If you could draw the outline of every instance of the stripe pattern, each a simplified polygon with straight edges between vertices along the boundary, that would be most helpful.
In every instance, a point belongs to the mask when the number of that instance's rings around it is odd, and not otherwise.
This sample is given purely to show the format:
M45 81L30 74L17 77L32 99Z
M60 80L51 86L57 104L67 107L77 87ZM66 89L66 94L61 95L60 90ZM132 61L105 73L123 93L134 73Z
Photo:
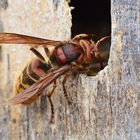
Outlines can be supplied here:
M37 74L33 72L31 65L31 63L29 63L24 69L20 76L18 77L15 87L15 95L16 95L28 88L39 80L40 78ZM50 63L46 64L48 63L45 64L41 62L40 66L43 71L47 74L48 71L51 67Z

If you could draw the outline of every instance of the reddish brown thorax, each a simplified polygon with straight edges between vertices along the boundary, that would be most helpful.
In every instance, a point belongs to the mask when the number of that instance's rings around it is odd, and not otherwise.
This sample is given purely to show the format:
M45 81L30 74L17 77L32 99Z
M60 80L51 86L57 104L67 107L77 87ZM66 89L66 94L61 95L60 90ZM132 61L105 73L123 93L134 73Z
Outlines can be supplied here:
M54 62L56 61L59 65L64 65L72 62L73 61L77 60L81 53L82 53L82 49L79 47L73 44L68 44L68 43L64 45L60 47L59 47L55 50L54 51L50 58L51 61Z

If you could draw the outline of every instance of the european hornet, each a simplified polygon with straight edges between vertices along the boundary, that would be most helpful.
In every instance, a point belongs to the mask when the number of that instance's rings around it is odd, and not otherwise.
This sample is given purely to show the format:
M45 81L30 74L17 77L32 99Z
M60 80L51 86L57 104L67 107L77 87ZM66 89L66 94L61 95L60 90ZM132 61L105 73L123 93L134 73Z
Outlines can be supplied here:
M37 56L37 58L31 61L25 68L22 73L19 77L17 81L16 88L16 96L15 96L9 101L13 104L29 104L36 100L43 92L43 90L49 86L50 84L54 83L54 85L52 91L47 95L51 106L51 122L55 121L54 120L54 110L53 103L51 99L51 97L53 94L56 87L56 81L61 75L65 75L64 77L63 84L63 88L64 94L69 104L70 102L66 92L65 84L67 77L67 73L71 71L81 73L89 74L92 70L96 73L98 72L106 66L108 61L110 46L110 44L108 48L104 43L110 41L110 36L106 36L95 42L96 41L90 40L96 35L90 34L81 34L77 35L73 38L67 41L57 41L45 39L29 36L19 34L9 33L0 33L0 43L7 44L33 44L37 46L33 46L29 49ZM46 63L45 59L46 60L43 56L43 55L35 48L40 46L40 45L43 47L46 55L49 59ZM53 46L53 50L49 49Z

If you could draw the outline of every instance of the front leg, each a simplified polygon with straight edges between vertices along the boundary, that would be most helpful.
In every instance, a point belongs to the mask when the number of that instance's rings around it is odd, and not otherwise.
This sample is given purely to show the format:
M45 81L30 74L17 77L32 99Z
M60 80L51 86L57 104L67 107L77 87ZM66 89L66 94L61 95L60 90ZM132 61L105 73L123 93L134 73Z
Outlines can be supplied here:
M77 73L83 73L84 74L88 72L89 71L88 67L87 67L83 65L81 65L77 63L74 61L72 62L71 63L71 71L73 71Z
M78 35L77 35L71 39L74 41L79 41L81 39L90 39L96 36L95 34L80 34Z

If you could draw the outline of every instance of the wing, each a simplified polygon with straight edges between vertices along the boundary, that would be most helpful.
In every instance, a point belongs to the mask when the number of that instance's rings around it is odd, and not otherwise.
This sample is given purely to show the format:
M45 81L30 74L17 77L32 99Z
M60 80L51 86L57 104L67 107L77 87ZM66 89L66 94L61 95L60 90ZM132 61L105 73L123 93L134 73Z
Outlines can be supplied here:
M17 95L18 96L14 96L11 100L10 98L10 103L15 104L25 103L32 100L32 98L35 99L41 94L42 94L42 91L52 83L59 77L65 73L70 70L71 66L70 65L66 65L62 67L56 70L55 70L45 77L34 84L30 87L25 90Z
M57 41L45 39L31 36L24 35L12 33L0 33L0 43L7 44L30 44L45 45L50 45L57 46L62 44L62 43L61 41Z

